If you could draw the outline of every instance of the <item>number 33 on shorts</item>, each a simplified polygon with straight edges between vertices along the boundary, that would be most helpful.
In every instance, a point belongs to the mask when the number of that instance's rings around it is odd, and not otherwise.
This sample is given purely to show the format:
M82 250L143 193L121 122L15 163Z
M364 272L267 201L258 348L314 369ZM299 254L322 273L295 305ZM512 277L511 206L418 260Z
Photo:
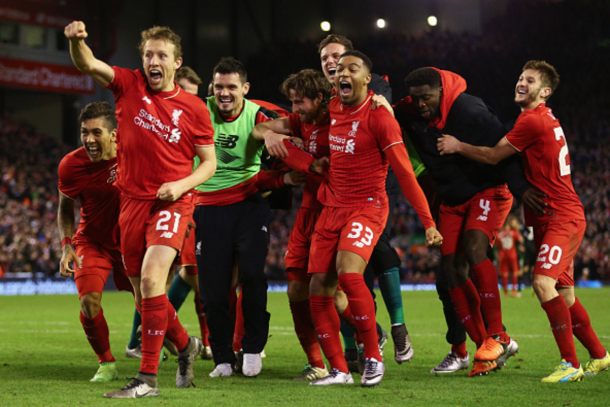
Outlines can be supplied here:
M370 246L374 237L374 234L370 227L364 226L359 222L352 222L350 235L349 233L346 238L358 240L354 242L353 245L361 248L365 246Z

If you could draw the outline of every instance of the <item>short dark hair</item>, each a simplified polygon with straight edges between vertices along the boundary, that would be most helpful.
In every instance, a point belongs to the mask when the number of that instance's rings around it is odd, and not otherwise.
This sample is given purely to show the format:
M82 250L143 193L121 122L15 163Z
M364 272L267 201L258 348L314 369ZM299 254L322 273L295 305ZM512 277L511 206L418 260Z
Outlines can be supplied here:
M297 94L310 99L313 100L317 98L318 94L322 94L322 106L327 108L332 91L332 87L322 72L311 69L304 69L297 73L291 75L284 81L280 87L281 92L290 100L290 90L294 90Z
M442 82L440 73L435 69L429 67L425 67L416 69L409 73L405 80L405 84L408 89L412 87L423 86L428 85L432 88L438 88L442 86Z
M181 37L172 31L169 27L163 26L153 26L152 28L145 30L141 32L141 39L138 48L142 57L144 53L144 46L148 40L163 40L174 45L175 46L174 53L175 59L177 60L182 57Z
M542 84L545 87L549 87L551 90L551 94L544 99L548 100L555 90L559 85L560 81L559 75L554 67L545 61L535 60L529 60L524 66L522 70L523 71L530 69L540 72Z
M104 119L107 130L110 132L116 128L116 118L114 109L106 102L97 101L99 102L94 102L87 105L81 110L78 120L79 124L81 124L85 121L92 119L100 118Z
M336 43L344 46L346 51L349 51L354 49L352 42L344 36L335 34L330 34L319 43L318 48L318 54L320 54L322 50L326 46L331 43Z
M176 71L175 78L176 82L180 82L178 80L185 79L192 83L196 85L199 85L203 82L193 69L187 66L182 66Z
M240 61L232 57L223 57L219 62L214 68L213 73L213 79L216 74L231 74L235 73L239 75L242 83L243 84L247 82L247 72L243 63Z
M369 74L372 70L372 66L373 66L372 62L369 57L360 51L356 50L349 50L342 54L341 58L348 56L353 56L359 58L363 61L369 72Z

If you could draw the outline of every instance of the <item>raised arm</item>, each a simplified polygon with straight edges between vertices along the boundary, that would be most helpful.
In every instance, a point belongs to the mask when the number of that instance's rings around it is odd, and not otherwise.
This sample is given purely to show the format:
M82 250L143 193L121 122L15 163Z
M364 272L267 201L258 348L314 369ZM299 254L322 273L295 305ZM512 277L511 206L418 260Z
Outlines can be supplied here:
M257 140L264 141L269 154L275 157L286 158L289 154L288 150L284 144L284 140L291 139L292 130L290 126L288 118L283 118L260 123L255 126L252 132L252 136Z
M104 87L111 83L114 78L114 71L109 65L102 61L98 60L85 42L88 35L85 25L82 21L75 21L65 27L64 35L70 40L70 52L72 60L76 68L92 77L95 82Z
M181 197L184 193L204 183L213 176L216 170L217 163L214 145L206 146L195 146L196 153L200 161L199 166L188 176L182 179L176 181L165 183L160 187L157 193L157 197L162 200L166 200L175 201Z
M59 190L58 221L58 226L60 238L62 241L62 257L60 261L60 275L66 277L70 277L74 270L70 268L70 263L75 263L79 267L81 266L80 261L76 255L72 246L71 241L74 231L74 200L68 197Z

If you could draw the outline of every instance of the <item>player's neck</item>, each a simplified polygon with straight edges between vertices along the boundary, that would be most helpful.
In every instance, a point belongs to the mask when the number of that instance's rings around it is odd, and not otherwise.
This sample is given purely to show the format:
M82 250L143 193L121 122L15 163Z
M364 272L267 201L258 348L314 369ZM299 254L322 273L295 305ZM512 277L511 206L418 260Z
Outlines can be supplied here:
M536 100L525 106L521 106L521 111L524 112L528 110L532 110L536 108L541 104L545 103L545 100L543 99L536 99Z

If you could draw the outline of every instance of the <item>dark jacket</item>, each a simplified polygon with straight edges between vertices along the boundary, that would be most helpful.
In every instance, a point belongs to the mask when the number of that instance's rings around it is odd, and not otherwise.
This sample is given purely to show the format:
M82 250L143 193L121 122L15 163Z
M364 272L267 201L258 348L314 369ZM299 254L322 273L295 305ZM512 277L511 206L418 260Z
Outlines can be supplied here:
M440 71L442 80L443 90L440 107L440 116L428 123L414 111L410 97L403 99L395 107L395 115L403 130L403 134L410 138L424 164L434 180L436 192L448 206L455 206L464 203L481 191L506 183L513 194L520 198L526 190L530 188L522 169L519 156L515 155L495 166L479 163L457 154L441 156L437 148L437 139L446 133L472 145L493 147L503 138L506 132L493 110L479 98L465 93L466 81L458 75L447 71Z

